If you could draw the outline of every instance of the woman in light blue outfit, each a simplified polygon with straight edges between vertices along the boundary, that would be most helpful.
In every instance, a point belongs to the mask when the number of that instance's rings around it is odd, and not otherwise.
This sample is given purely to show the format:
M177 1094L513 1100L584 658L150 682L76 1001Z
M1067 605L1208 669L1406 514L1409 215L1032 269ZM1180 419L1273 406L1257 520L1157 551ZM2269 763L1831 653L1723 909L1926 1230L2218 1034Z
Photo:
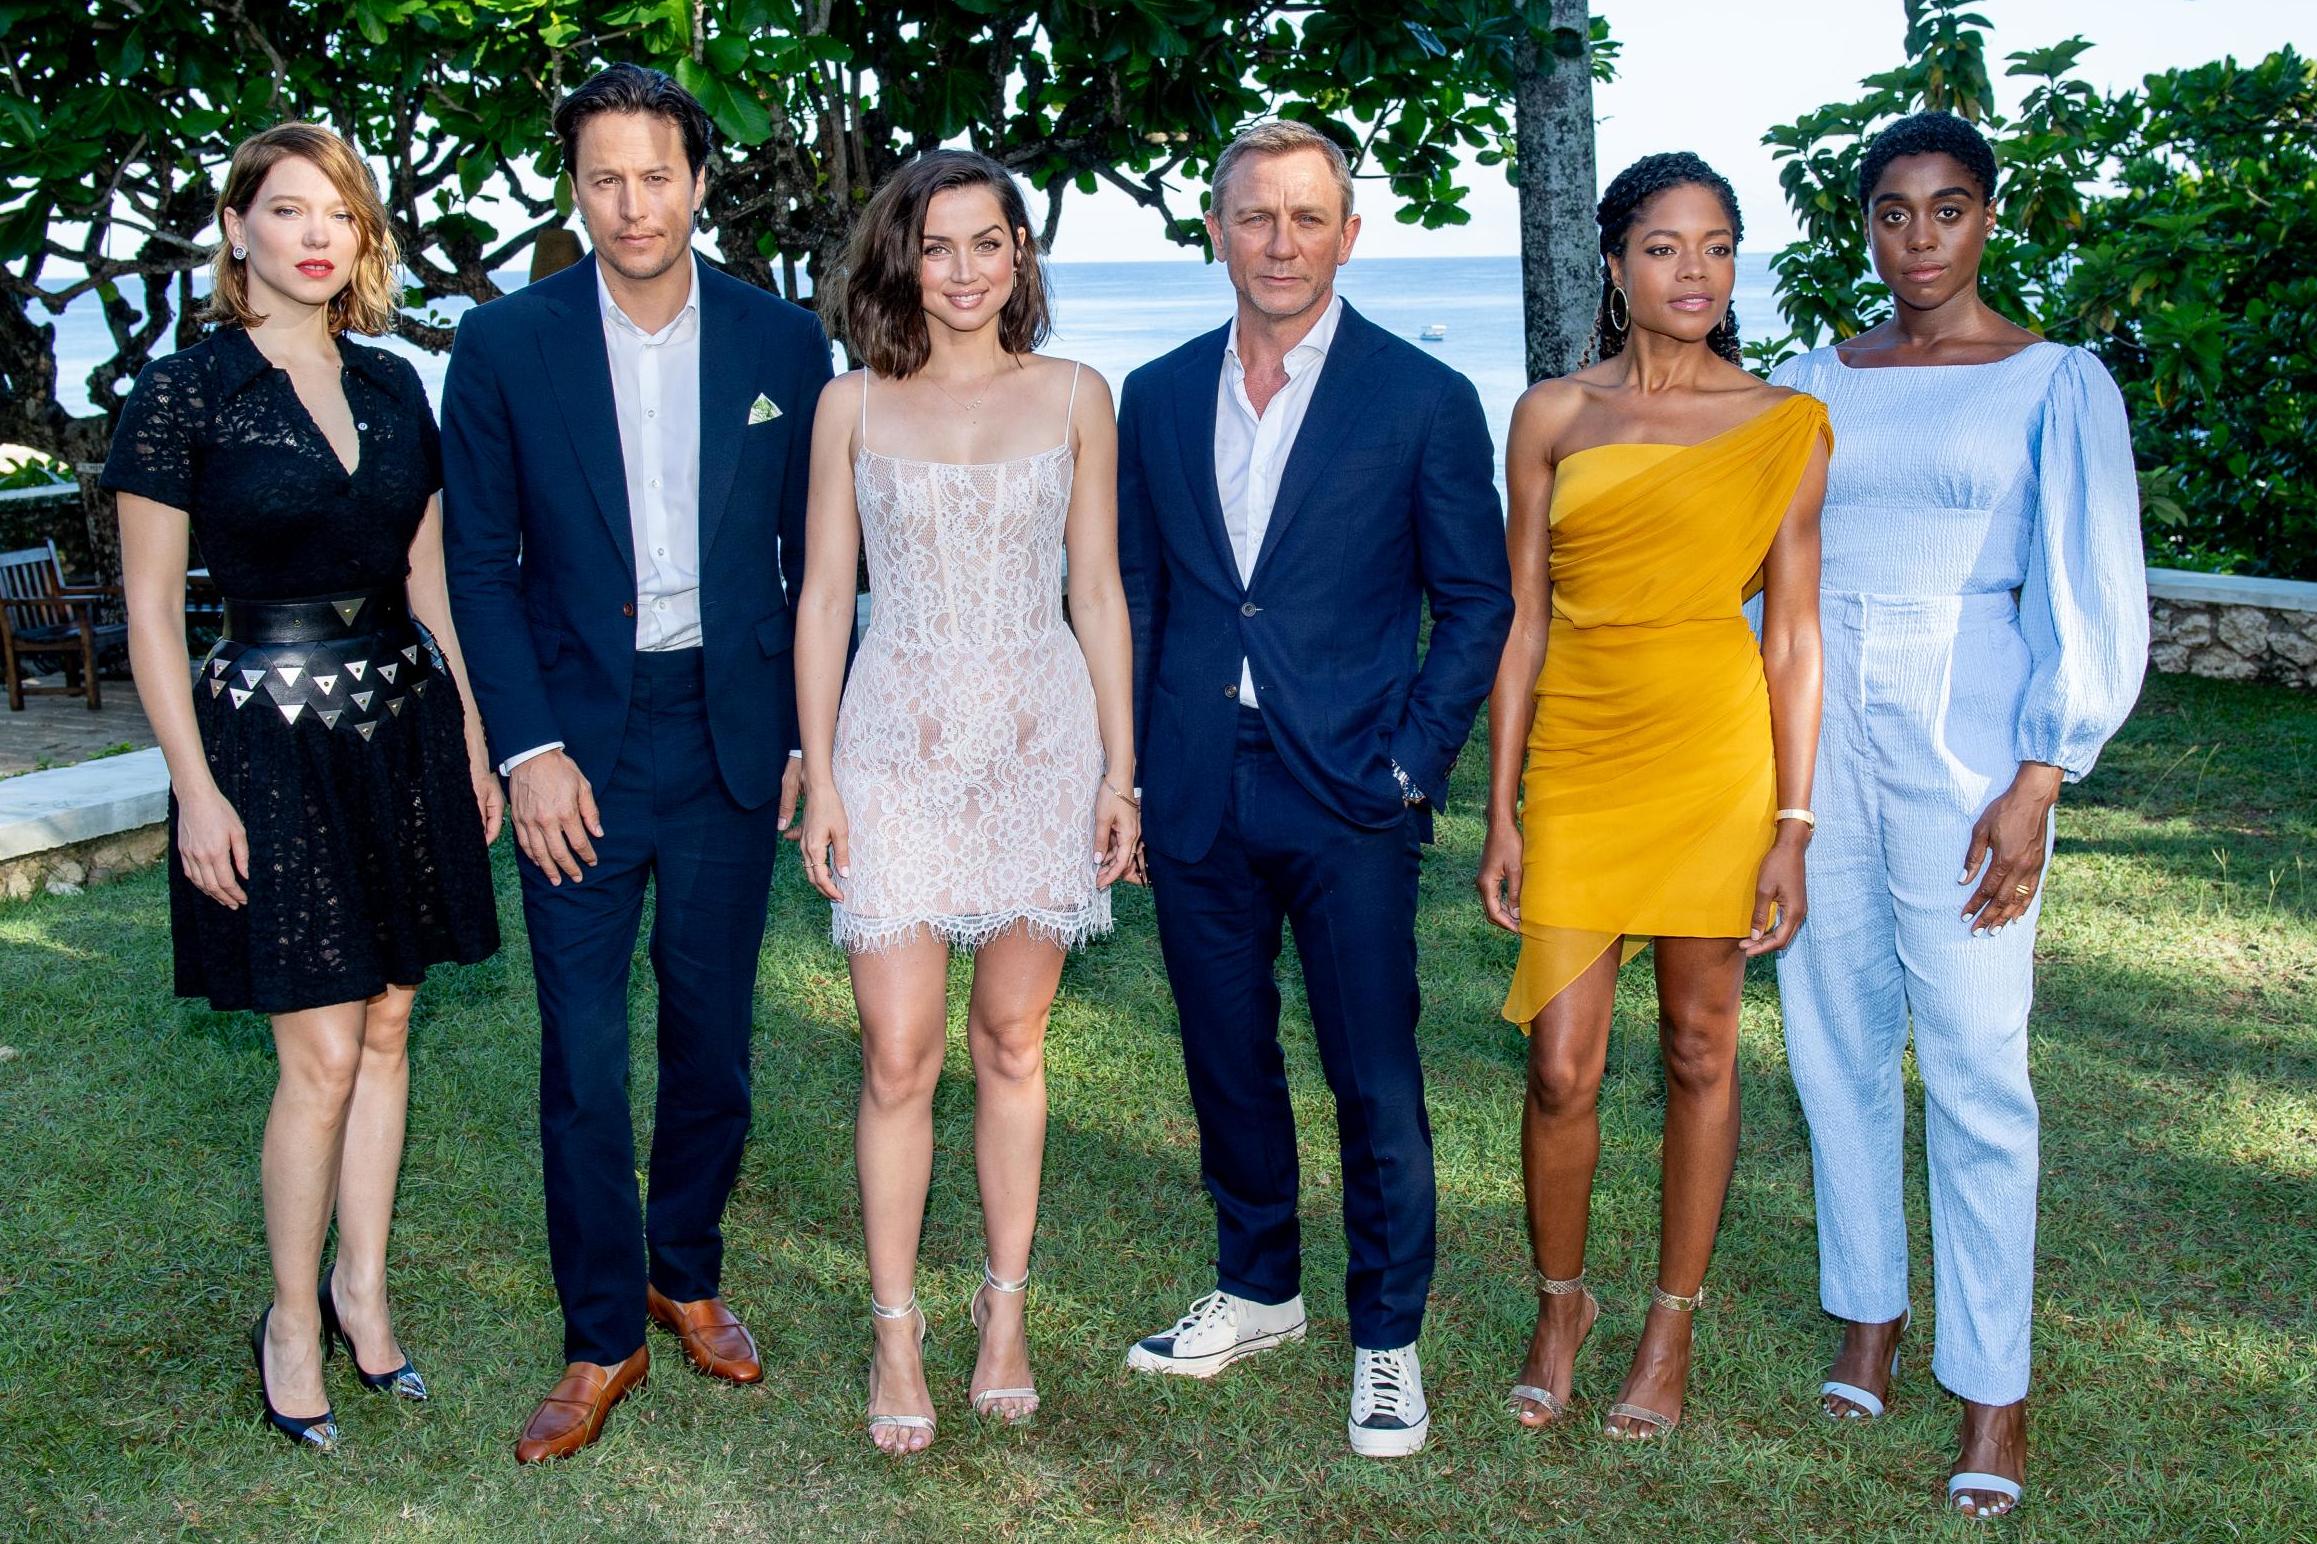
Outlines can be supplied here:
M1778 966L1791 1068L1812 1132L1824 1309L1847 1322L1843 1347L1821 1397L1830 1417L1879 1416L1909 1313L1901 1060L1911 1028L1924 1092L1934 1258L1935 1376L1965 1402L1959 1453L1946 1493L1965 1516L1997 1516L2016 1506L2024 1478L2039 1144L2026 1038L2042 878L2060 786L2084 776L2135 700L2147 653L2147 607L2132 451L2120 393L2091 354L2042 340L1996 315L1977 295L1978 261L1993 223L1994 156L1970 125L1940 112L1894 123L1868 147L1859 178L1877 270L1895 299L1894 316L1856 339L1788 361L1772 379L1827 403L1835 432L1823 518L1824 712L1808 870L1813 912Z

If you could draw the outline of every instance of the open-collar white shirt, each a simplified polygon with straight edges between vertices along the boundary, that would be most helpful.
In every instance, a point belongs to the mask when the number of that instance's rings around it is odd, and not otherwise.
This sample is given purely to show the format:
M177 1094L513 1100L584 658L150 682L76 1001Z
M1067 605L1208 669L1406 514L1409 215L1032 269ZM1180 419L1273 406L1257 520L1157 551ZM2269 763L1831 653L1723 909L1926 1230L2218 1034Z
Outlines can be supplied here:
M605 281L598 257L597 288L624 471L637 582L636 643L641 652L692 648L701 645L698 494L700 445L700 342L698 258L688 253L690 285L684 306L667 326L648 334L621 310ZM499 764L502 774L563 743L558 740L522 751Z
M1219 379L1214 452L1218 496L1242 584L1250 583L1271 519L1279 486L1340 320L1344 301L1334 295L1304 338L1287 352L1283 363L1288 380L1259 414L1248 395L1236 313L1227 338ZM1239 700L1246 707L1259 707L1250 667L1243 658Z
M699 521L701 360L698 258L687 253L690 283L685 303L670 323L647 333L619 307L598 265L597 286L625 475L637 581L637 649L648 652L698 647L701 642Z

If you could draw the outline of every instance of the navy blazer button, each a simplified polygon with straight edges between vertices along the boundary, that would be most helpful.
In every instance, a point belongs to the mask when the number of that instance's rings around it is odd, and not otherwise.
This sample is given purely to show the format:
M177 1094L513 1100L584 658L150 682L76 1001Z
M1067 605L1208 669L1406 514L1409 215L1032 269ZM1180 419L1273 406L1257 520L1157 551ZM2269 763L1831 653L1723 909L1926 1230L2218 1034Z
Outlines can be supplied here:
M1239 693L1239 689L1236 683L1224 686L1223 693L1227 698L1236 699Z
M1243 604L1240 610L1242 616L1251 618L1257 615L1263 608L1249 601Z
M621 614L625 617L632 618L635 614L635 605L631 602L629 603L624 603L621 608Z

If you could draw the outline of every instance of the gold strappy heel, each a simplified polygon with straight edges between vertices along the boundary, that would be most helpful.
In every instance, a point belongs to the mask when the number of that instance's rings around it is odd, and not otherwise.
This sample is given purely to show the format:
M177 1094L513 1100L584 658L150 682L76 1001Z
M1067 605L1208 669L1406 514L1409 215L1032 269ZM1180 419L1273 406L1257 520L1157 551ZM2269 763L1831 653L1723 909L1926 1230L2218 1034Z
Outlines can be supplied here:
M1572 1380L1575 1359L1600 1316L1601 1305L1585 1285L1583 1274L1565 1280L1552 1278L1539 1269L1535 1272L1541 1308L1546 1297L1582 1294L1590 1306L1590 1313L1579 1333L1577 1347L1571 1352ZM1522 1421L1524 1425L1540 1427L1551 1424L1567 1414L1569 1401L1540 1386L1516 1383L1509 1391L1508 1408L1517 1418L1523 1415L1520 1403L1524 1401L1543 1407L1547 1419L1535 1421Z
M1624 1402L1611 1404L1604 1414L1603 1433L1612 1440L1649 1442L1665 1439L1680 1423L1679 1418ZM1685 1296L1671 1294L1656 1286L1652 1289L1653 1304L1671 1311L1688 1313L1695 1311L1705 1299L1705 1289L1701 1286L1697 1291ZM1621 1418L1642 1423L1651 1429L1648 1433L1617 1431L1610 1423Z

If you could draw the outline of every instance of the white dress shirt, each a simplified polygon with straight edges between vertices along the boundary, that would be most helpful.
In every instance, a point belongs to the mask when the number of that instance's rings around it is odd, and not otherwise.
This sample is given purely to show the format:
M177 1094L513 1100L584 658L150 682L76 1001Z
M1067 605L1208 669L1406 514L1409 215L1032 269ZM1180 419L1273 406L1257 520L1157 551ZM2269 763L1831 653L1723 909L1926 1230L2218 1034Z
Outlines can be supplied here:
M639 651L667 651L701 646L698 494L700 447L700 342L698 258L690 257L687 299L675 318L657 332L646 332L619 307L598 265L597 288L625 478L637 581L636 644ZM550 742L507 758L500 767L501 774L563 743Z
M1217 491L1242 584L1250 581L1268 529L1280 483L1340 319L1343 301L1336 295L1303 339L1286 353L1284 365L1288 380L1259 414L1248 395L1236 315L1226 342L1219 382L1214 449ZM1259 706L1250 667L1243 658L1238 701L1250 708Z
M677 316L656 332L646 332L620 309L598 267L597 281L626 484L637 577L637 649L643 652L672 651L701 645L699 585L700 337L698 259L689 258L690 289Z

